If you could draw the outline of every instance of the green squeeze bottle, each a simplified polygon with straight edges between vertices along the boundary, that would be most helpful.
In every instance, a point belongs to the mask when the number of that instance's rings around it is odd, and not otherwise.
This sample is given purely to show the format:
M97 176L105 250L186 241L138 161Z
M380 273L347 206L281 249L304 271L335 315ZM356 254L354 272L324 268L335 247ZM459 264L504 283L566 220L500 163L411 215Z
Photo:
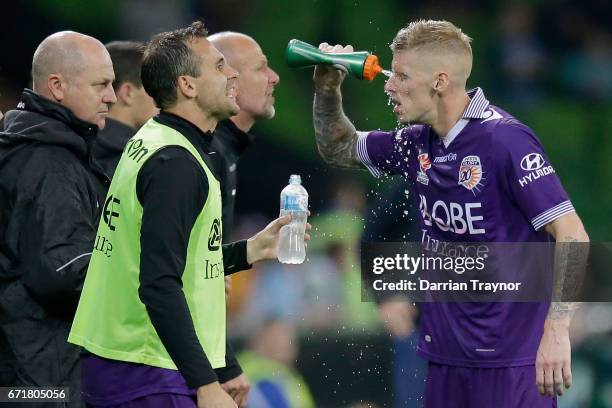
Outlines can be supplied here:
M348 73L359 79L373 80L376 76L385 70L379 65L378 57L365 51L348 53L329 53L323 52L316 47L312 45L296 39L292 39L287 46L285 54L286 61L289 67L296 68L303 68L323 64L331 65Z

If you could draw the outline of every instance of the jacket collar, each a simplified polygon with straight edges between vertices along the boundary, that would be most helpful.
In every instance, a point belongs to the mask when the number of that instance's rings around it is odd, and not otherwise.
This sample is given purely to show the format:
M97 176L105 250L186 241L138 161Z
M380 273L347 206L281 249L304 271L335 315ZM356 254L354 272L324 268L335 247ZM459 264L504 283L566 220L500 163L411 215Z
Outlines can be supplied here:
M16 109L7 112L4 118L4 128L0 136L0 145L5 147L11 145L35 142L65 146L84 158L88 157L92 145L98 130L97 126L78 119L71 110L59 104L45 98L26 88Z
M21 110L39 113L39 114L53 118L65 124L76 133L84 137L92 137L96 135L98 131L97 125L81 120L69 109L62 105L37 94L29 89L24 89L21 99L17 106L17 110Z
M190 143L196 147L200 146L206 154L210 152L212 140L212 131L204 132L191 122L177 115L162 110L159 114L154 117L154 120L162 124L170 127L176 130L188 139Z
M219 122L214 134L217 134L222 138L225 143L231 144L233 150L238 156L255 141L255 137L252 133L245 132L239 128L231 119L226 119Z

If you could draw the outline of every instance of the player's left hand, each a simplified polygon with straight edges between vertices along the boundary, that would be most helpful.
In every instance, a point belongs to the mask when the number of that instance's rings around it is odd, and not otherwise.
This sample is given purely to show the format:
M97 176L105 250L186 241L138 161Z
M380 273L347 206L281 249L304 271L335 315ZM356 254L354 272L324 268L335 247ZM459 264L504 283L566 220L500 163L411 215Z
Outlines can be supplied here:
M263 260L277 259L278 247L278 243L280 235L280 228L290 223L291 219L291 215L286 215L278 218L270 223L261 231L254 236L248 239L247 244L247 262L250 264ZM309 231L312 229L311 225L307 222L305 229L304 240L307 244L310 239ZM310 216L310 211L308 211L308 216Z
M239 408L245 408L247 404L248 394L250 387L250 383L246 375L243 373L235 378L226 382L221 384L221 386L226 393L232 398Z
M571 364L571 348L569 336L569 320L561 319L556 320L552 319L547 319L545 323L543 335L537 352L536 363L536 382L540 394L552 397L556 394L560 396L564 393L565 389L569 389L572 383Z

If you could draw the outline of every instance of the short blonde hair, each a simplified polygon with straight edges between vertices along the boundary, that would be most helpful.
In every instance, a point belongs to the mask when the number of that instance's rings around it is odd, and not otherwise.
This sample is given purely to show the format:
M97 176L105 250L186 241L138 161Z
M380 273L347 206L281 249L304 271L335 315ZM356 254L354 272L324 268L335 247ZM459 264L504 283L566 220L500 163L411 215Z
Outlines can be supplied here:
M410 23L398 32L390 46L391 50L394 52L404 51L414 49L421 50L444 51L472 54L471 43L472 39L468 36L459 28L450 22L442 20L420 20Z

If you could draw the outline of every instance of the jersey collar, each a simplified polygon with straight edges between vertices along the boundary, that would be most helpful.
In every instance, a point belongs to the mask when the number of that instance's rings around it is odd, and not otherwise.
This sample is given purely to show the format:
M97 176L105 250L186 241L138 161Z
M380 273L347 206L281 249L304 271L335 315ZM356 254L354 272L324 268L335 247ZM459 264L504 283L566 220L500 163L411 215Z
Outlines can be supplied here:
M483 91L480 87L477 87L467 92L470 99L470 101L463 115L463 118L468 119L475 119L484 118L483 114L489 105L490 103L486 98Z
M462 117L450 130L446 136L442 140L446 149L465 127L468 123L470 119L475 119L484 118L484 113L489 105L489 102L486 98L483 91L479 86L467 92L470 99L470 101Z

